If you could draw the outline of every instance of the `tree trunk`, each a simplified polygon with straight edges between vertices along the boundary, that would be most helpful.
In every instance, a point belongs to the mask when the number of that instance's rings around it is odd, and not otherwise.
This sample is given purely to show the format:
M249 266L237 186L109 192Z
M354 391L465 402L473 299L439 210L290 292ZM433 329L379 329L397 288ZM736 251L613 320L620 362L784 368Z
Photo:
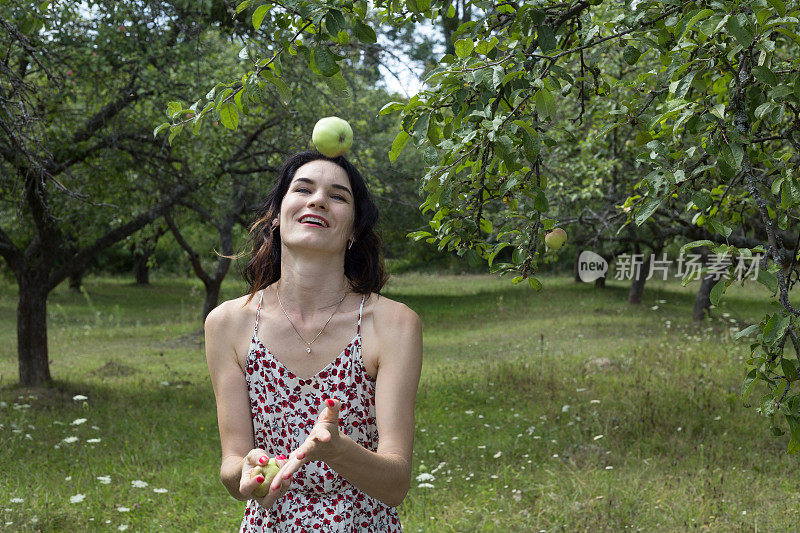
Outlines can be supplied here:
M211 311L218 305L220 289L224 276L214 277L210 282L205 284L206 292L205 299L203 307L202 324L204 324L206 318Z
M577 283L581 283L582 281L579 274L579 259L581 251L576 249L576 253L574 263L574 281Z
M628 303L634 305L641 304L643 292L646 280L649 273L650 265L654 253L650 253L647 258L640 266L638 273L633 280L630 287L628 298ZM635 248L636 250L635 256L638 256L639 252L638 243Z
M604 276L595 280L595 288L599 288L604 289L605 287L606 277Z
M19 379L22 386L34 386L43 384L51 381L49 367L47 333L47 290L43 282L25 277L17 277L19 291L17 315L18 331L18 345Z
M134 261L135 285L149 285L149 267L147 263L150 256L137 253L134 257Z
M710 316L710 292L716 282L712 275L706 275L702 280L695 299L693 311L693 321L702 321L706 316ZM702 264L706 265L709 253L707 247L703 246L696 249L696 252L701 254L702 258Z
M83 272L76 272L69 275L69 289L76 292L80 292L82 284Z

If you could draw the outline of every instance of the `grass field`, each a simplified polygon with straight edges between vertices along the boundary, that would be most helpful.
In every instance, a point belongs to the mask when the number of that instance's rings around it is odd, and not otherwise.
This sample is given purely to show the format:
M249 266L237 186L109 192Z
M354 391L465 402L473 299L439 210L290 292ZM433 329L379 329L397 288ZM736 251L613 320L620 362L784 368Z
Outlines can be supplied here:
M748 345L732 341L732 333L759 319L769 307L760 285L731 286L712 320L699 326L690 320L696 282L684 288L677 282L648 282L642 306L626 304L627 283L611 281L605 291L564 278L545 278L542 293L488 276L402 274L391 279L383 294L408 304L423 319L424 363L417 403L413 486L399 510L405 531L792 531L800 519L799 457L786 455L787 437L770 437L765 421L738 399ZM48 299L49 343L54 388L26 390L17 387L15 287L0 286L0 531L235 531L245 504L231 499L218 480L219 445L214 398L206 366L199 317L202 295L199 281L155 277L151 288L139 288L122 279L88 278L85 294L74 294L63 284ZM243 285L232 282L223 289L224 300L243 294Z

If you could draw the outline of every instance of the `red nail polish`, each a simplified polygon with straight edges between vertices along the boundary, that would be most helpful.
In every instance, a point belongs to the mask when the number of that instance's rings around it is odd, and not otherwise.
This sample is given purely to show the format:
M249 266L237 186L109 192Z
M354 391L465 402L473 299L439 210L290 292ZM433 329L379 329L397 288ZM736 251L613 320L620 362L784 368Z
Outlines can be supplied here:
M263 476L259 475L257 476L256 477L256 481L260 484L264 482L265 478Z
M305 457L305 453L299 453L297 456L298 459L303 459Z
M267 456L263 456L258 459L259 463L263 464L267 462L268 461L268 457Z
M286 456L282 454L281 454L275 459L281 460L285 460L286 458Z
M327 399L326 402L329 407L333 407L335 404L334 400L330 399Z

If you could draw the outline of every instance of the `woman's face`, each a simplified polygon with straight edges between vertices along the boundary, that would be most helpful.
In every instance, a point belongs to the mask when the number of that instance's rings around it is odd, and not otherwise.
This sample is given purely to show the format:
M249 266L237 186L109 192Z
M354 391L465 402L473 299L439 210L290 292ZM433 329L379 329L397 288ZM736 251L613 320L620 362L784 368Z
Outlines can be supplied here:
M280 211L280 234L282 243L288 246L342 254L353 235L355 212L355 207L351 184L345 170L334 163L324 160L315 160L301 166L296 172L282 201ZM314 219L306 220L307 215L315 215Z

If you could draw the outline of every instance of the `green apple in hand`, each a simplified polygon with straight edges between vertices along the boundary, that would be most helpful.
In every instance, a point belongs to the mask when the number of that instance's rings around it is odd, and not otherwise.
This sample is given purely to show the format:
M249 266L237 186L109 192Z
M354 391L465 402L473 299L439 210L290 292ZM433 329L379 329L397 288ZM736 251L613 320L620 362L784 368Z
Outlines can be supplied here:
M353 132L349 122L338 117L333 116L323 118L318 121L314 127L312 135L312 141L317 150L327 157L333 158L343 154L351 147L353 140Z
M256 466L251 471L251 479L261 474L265 478L264 482L254 489L253 493L256 497L261 498L267 495L269 491L269 487L271 482L280 469L275 458L271 458L265 466Z

